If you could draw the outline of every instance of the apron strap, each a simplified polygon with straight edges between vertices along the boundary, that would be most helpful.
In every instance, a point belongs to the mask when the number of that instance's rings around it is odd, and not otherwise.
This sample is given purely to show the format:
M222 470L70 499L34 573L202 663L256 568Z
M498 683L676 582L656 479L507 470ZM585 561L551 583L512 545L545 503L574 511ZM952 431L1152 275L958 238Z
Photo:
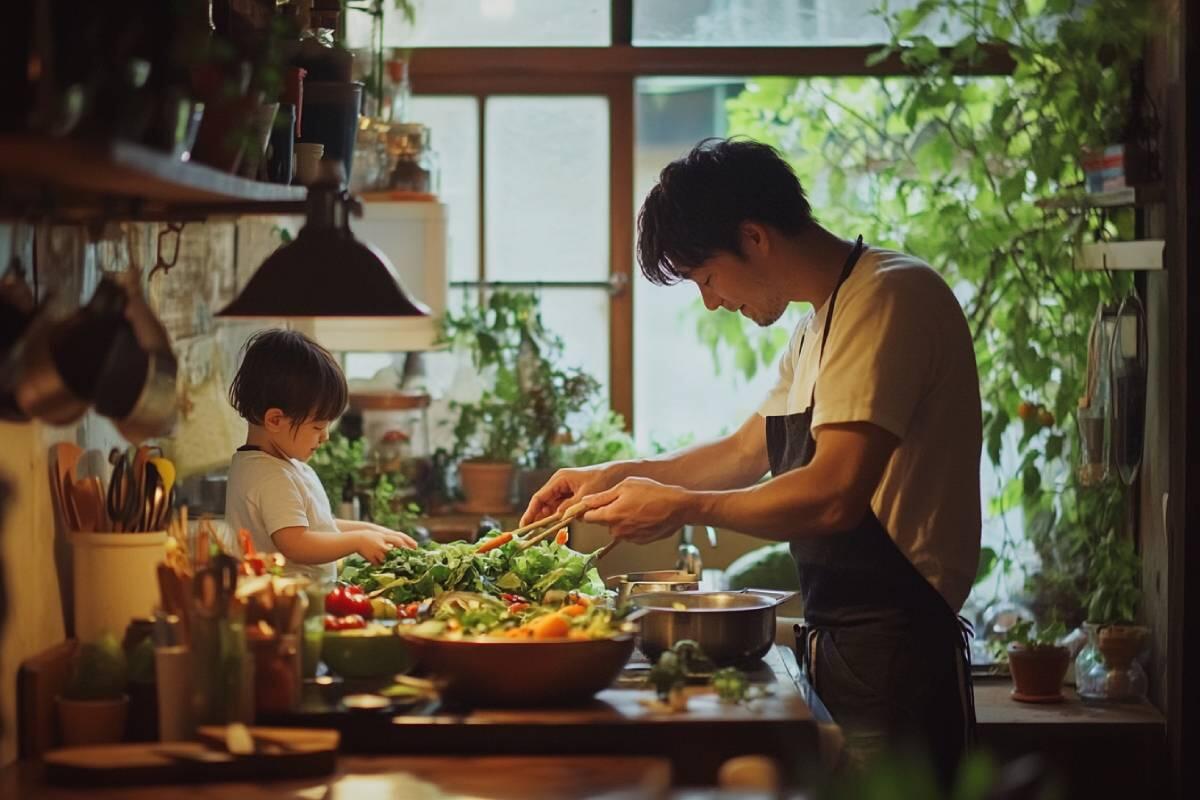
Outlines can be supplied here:
M834 290L830 297L822 334L818 357L818 378L825 346L831 327L837 297L841 287L849 276L864 250L863 237L859 235L854 246L843 267ZM814 379L809 405L811 409L815 404L815 397L816 379ZM800 346L803 347L803 338Z

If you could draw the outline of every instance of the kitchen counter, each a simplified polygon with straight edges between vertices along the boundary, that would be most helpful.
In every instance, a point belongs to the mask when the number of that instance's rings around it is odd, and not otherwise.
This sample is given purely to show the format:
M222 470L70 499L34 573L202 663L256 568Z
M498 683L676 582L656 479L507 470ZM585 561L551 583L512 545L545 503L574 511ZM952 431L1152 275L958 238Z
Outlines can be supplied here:
M457 710L446 708L419 709L396 713L345 711L339 704L336 690L305 704L298 713L266 719L264 724L335 728L342 733L342 753L377 753L437 756L454 754L531 755L582 754L604 756L653 756L668 759L676 785L714 786L721 763L737 755L760 754L777 759L791 781L801 783L819 767L819 723L827 718L816 699L810 707L807 687L788 648L775 647L750 675L753 682L771 687L772 695L744 706L721 705L710 691L691 696L687 712L669 713L647 707L642 701L653 697L652 691L640 687L648 664L632 662L612 688L601 692L591 704L579 708Z
M0 770L0 797L28 800L158 800L163 797L202 800L231 797L240 800L296 800L300 798L324 798L340 800L355 798L397 798L414 796L421 780L448 794L503 800L570 800L614 792L627 792L629 797L663 797L671 783L671 769L666 759L645 757L587 757L569 756L543 757L467 756L456 757L340 756L337 773L323 778L249 783L236 782L189 785L72 789L44 785L40 764L27 760Z

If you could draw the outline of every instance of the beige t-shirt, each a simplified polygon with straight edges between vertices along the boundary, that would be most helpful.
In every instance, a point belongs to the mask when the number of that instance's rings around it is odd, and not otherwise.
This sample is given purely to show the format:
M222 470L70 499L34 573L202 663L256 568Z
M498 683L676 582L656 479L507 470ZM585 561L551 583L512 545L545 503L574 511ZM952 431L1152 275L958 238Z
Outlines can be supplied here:
M978 375L970 332L958 300L940 275L924 262L901 253L871 248L863 253L838 294L830 334L817 372L821 338L829 302L800 321L779 366L779 379L758 412L765 417L807 411L816 378L812 426L866 421L895 434L900 441L871 500L871 507L900 550L957 611L971 590L979 559L981 527L980 464L982 426Z
M257 450L242 450L234 454L229 472L226 495L226 522L234 532L243 528L249 531L256 550L263 553L279 552L273 540L274 533L284 528L300 526L319 531L339 531L329 500L315 471L308 465L294 459L282 459ZM288 572L310 578L319 584L332 583L336 577L336 564L301 564L288 561Z

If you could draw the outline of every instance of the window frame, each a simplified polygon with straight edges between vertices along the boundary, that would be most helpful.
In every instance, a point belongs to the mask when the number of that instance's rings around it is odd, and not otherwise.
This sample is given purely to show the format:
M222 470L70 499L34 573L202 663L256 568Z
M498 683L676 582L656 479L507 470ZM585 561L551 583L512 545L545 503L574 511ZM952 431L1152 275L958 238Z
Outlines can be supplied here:
M624 416L627 428L632 430L634 385L633 338L634 196L634 172L636 80L643 77L772 75L800 78L912 75L899 50L873 65L866 60L883 45L758 47L694 46L633 46L633 0L611 0L611 44L606 47L443 47L414 49L409 71L415 94L473 96L479 107L479 249L478 282L482 294L489 284L486 260L485 170L487 97L499 95L605 95L609 101L610 235L609 391L611 408ZM1010 74L1015 64L1004 45L984 44L982 61L970 67L964 63L956 74L978 76ZM595 282L580 281L580 286L595 289Z

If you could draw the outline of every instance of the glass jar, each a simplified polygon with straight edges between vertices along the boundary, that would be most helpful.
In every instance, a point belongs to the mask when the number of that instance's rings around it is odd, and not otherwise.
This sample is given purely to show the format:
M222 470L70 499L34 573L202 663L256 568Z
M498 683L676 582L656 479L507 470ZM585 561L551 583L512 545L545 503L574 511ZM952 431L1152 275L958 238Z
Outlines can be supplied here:
M391 191L427 194L437 194L441 187L436 155L431 148L430 128L419 123L395 123L390 126L388 144L392 168L388 187Z
M1082 698L1092 701L1133 701L1146 697L1148 685L1147 675L1139 660L1148 639L1148 629L1143 626L1126 626L1122 625L1102 626L1085 622L1088 642L1078 654L1075 664L1077 691Z

